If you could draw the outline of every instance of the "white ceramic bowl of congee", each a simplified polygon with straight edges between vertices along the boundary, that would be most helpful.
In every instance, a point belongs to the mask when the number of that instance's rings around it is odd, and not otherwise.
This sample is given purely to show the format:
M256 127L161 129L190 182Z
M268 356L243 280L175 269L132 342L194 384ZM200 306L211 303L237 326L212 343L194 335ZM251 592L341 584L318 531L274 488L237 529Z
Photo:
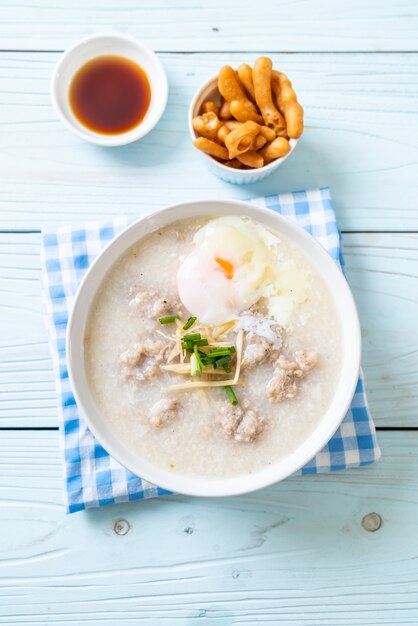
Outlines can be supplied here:
M265 208L259 208L249 203L234 201L196 201L171 206L140 219L129 226L108 245L96 259L87 272L78 290L68 324L67 345L67 356L70 381L80 413L99 442L117 461L135 474L161 487L181 494L197 496L231 496L253 491L285 479L308 463L329 441L339 426L348 410L355 391L360 366L361 340L359 320L351 292L341 270L319 243L291 220ZM84 341L89 314L93 302L106 276L126 251L148 234L181 219L203 216L216 216L220 215L246 216L279 233L301 251L317 271L328 289L335 304L341 330L341 367L334 394L329 405L313 430L288 455L253 473L231 477L203 478L199 476L185 475L151 463L121 441L101 414L89 386L85 362Z

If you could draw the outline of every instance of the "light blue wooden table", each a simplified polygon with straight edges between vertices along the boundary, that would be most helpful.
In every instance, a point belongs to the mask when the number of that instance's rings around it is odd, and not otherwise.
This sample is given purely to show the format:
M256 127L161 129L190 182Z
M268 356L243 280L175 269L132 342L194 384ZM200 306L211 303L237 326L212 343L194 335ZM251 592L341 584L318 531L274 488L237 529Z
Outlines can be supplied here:
M418 5L416 0L267 0L263 2L171 0L0 0L0 388L0 623L10 625L184 625L397 626L418 624L418 112ZM367 469L288 481L251 495L217 501L175 497L89 511L68 517L64 514L54 386L40 303L39 232L42 222L66 223L123 213L139 215L170 203L204 197L237 198L326 185L331 186L344 241L349 277L360 311L364 341L364 362L371 408L378 424L383 456L380 464ZM225 63L252 62L259 53L270 53L275 64L291 76L306 111L306 131L295 153L273 177L253 187L236 188L213 177L193 154L186 128L187 106L197 86ZM119 30L139 37L158 51L169 76L170 93L167 111L155 131L141 142L117 150L100 149L76 139L56 120L49 101L49 78L60 51L82 35L103 30Z

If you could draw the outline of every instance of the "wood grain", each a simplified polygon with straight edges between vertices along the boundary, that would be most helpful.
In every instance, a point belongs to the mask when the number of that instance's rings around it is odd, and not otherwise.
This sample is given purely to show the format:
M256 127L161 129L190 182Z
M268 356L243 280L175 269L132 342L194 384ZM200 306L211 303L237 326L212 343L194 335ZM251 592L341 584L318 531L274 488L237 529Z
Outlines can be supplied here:
M56 432L3 433L0 442L2 469L0 476L0 607L3 624L48 624L52 626L102 623L112 626L123 624L162 624L234 626L248 624L322 626L396 626L416 624L417 539L416 526L418 511L418 433L380 433L383 457L376 466L314 477L295 478L243 497L208 500L175 496L65 516L61 500L61 465ZM377 532L367 532L360 522L370 511L380 514L383 524ZM130 527L125 536L114 533L115 521L123 519Z
M161 51L258 50L262 47L266 51L365 51L372 52L410 50L418 50L416 34L418 9L415 0L367 0L336 1L324 0L266 0L259 6L240 0L202 2L183 0L181 4L167 0L120 0L116 3L112 0L91 0L87 2L66 2L62 0L23 0L18 3L8 0L2 0L0 4L0 37L2 49L37 50L61 50L83 36L100 31L116 30L136 36L155 49Z
M389 426L418 426L418 416L416 410L418 394L418 354L417 350L418 284L418 234L345 234L344 241L349 280L358 304L363 331L364 365L370 406L378 424ZM3 312L3 322L0 326L0 425L5 426L35 426L56 425L56 399L40 299L39 234L0 234L0 308Z
M363 364L365 369L368 397L372 411L380 425L418 425L418 323L418 234L352 234L344 236L344 252L348 270L348 278L354 293L361 320L363 340Z
M90 145L69 133L56 118L50 103L48 83L57 54L35 54L1 53L0 61L0 229L35 230L44 222L71 222L123 213L138 215L179 201L206 198L244 198L297 189L331 186L340 227L344 230L389 231L418 230L418 219L416 186L418 154L418 113L415 105L418 89L417 54L344 54L272 54L274 62L290 75L306 110L306 131L295 152L274 175L257 185L234 186L219 180L208 171L191 144L187 129L187 109L193 94L201 83L227 62L237 65L241 60L254 61L256 54L165 54L161 56L169 77L170 95L166 113L156 129L141 141L121 148L107 149Z

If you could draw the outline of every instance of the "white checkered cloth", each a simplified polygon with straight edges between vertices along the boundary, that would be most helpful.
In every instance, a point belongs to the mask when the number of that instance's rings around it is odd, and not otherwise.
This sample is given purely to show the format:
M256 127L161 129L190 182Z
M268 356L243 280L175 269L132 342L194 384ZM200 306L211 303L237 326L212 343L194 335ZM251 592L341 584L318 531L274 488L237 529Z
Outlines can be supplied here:
M79 227L62 227L55 229L43 229L42 243L43 295L57 390L61 441L64 454L65 498L68 512L72 513L86 508L165 495L169 492L151 484L125 469L108 454L95 439L79 414L69 382L66 362L65 339L68 316L79 282L93 260L112 238L124 229L129 222L128 217L117 217L109 223L92 222ZM325 448L298 473L303 474L312 474L349 468L375 462L380 456L374 425L367 407L363 378L360 376L351 407L338 430ZM320 241L335 261L343 263L339 234L328 188L270 196L253 200L256 205L267 207L292 219Z

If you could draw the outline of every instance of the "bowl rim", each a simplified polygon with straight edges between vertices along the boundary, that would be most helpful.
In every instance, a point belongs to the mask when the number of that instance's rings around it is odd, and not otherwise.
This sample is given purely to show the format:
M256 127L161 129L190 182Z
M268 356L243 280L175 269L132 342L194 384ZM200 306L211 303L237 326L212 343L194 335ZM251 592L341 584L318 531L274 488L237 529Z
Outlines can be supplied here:
M188 116L188 127L192 141L199 136L193 128L192 119L200 113L195 110L202 93L206 89L213 83L213 88L218 80L218 74L214 74L208 79L198 88L193 97L189 107ZM275 169L281 165L293 152L301 137L293 139L289 139L291 150L284 156L274 160L260 168L242 169L233 170L244 177L248 177L255 172L265 173ZM199 150L199 154L206 158L211 164L216 164L223 172L231 172L232 168L225 165L211 156Z
M50 79L50 95L54 111L65 127L79 137L93 144L106 147L115 147L129 144L145 136L154 128L161 118L166 108L168 99L168 79L164 68L157 54L148 46L140 40L130 35L118 32L107 31L90 34L77 40L63 51L55 65ZM137 127L115 135L107 135L94 132L88 133L83 127L79 128L70 122L63 112L58 97L58 81L60 72L67 59L80 47L93 41L102 39L112 39L128 43L138 49L140 53L152 59L157 69L157 78L161 92L160 97L154 106L155 118L150 125L139 123Z
M361 349L361 334L359 318L353 296L341 269L319 242L291 219L266 208L242 201L229 200L223 201L214 199L180 203L161 209L135 220L106 245L90 266L78 287L68 321L66 336L66 356L69 379L80 415L98 441L113 458L133 473L161 488L184 495L204 497L221 497L244 494L269 486L290 476L307 464L330 440L342 422L348 410L356 388L360 369ZM85 374L84 351L84 340L87 320L97 292L105 277L121 256L134 244L152 231L186 217L221 214L249 215L265 224L276 223L277 227L269 226L291 240L296 247L311 260L313 256L325 266L330 276L326 277L320 272L322 278L329 289L340 317L345 317L346 325L341 324L342 346L343 350L341 372L337 387L330 404L319 422L309 436L294 450L279 461L251 474L228 478L205 479L171 472L148 462L122 444L105 422L94 400ZM336 287L341 299L338 303L330 287L330 283ZM104 274L100 280L94 279L97 268ZM220 207L218 212L204 209L207 205ZM138 237L134 234L144 225L145 233ZM344 368L349 370L343 379ZM114 260L108 263L113 252ZM310 252L305 254L307 247Z

